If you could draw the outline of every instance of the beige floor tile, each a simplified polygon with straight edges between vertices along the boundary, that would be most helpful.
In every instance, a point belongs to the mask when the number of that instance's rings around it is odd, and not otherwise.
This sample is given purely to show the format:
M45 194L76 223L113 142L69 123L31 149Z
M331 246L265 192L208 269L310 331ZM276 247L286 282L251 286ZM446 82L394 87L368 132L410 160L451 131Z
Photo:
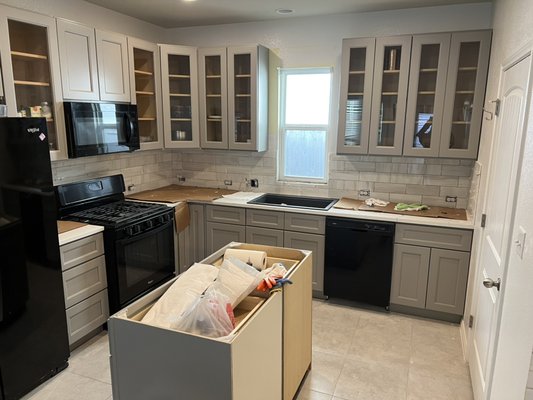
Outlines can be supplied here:
M332 395L314 391L304 386L300 391L297 397L296 396L296 400L332 400Z
M102 332L83 345L72 352L69 364L68 371L80 375L101 381L107 383L111 383L109 356L109 344L106 332Z
M373 315L361 316L349 349L346 357L364 358L380 362L385 362L389 361L401 363L408 365L411 354L411 341L412 329L411 322L403 318L397 318L393 317L387 318L377 317Z
M414 365L410 368L408 381L407 396L407 400L424 400L428 399L437 400L473 400L473 395L472 388L469 381L461 377L444 374L436 368L425 368Z
M308 391L311 390L331 395L333 394L336 385L343 366L343 359L337 355L315 351L313 351L312 366L304 382L302 390Z
M407 388L408 367L405 363L385 362L380 362L369 360L365 358L346 359L333 396L348 400L405 400Z
M78 375L65 370L43 385L23 398L23 400L108 400L112 395L111 384L101 382L93 379Z

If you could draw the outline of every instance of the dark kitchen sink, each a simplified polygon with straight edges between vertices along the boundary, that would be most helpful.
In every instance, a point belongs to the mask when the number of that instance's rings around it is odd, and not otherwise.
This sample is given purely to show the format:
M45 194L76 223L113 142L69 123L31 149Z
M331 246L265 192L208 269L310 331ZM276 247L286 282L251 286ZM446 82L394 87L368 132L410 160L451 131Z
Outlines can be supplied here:
M247 202L249 204L254 204L275 206L299 208L321 210L329 210L339 199L325 198L309 197L289 195L267 193Z

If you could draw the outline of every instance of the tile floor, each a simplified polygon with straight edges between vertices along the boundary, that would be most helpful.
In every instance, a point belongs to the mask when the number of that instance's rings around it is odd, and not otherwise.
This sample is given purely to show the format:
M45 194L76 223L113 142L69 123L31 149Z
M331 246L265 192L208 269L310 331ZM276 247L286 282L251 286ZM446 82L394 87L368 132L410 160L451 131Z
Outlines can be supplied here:
M387 314L336 305L320 301L313 301L313 364L300 392L298 400L473 400L468 368L463 360L458 326L391 313ZM23 398L25 400L107 400L112 398L108 358L109 348L106 333L102 333L72 352L68 368Z

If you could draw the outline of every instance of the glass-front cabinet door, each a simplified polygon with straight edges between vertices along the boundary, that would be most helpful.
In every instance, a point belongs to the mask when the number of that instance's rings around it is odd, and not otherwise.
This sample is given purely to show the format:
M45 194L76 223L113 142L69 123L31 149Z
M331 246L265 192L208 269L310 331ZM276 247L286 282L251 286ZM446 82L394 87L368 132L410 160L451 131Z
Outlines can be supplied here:
M267 147L268 105L268 49L261 46L241 46L227 48L228 80L228 115L229 149L244 150L265 151Z
M183 46L161 45L162 90L165 146L169 148L199 148L198 114L197 61L196 48Z
M408 156L435 157L439 155L439 151L446 85L446 80L450 40L450 34L414 35L412 44L411 65L405 131L403 154Z
M375 38L366 38L362 39L343 39L342 62L340 96L339 127L337 145L337 153L354 154L366 154L368 150L368 144L370 128L371 103L375 45Z
M199 88L200 110L200 142L202 148L213 148L228 149L228 143L227 78L226 48L203 48L198 50L199 64Z
M391 155L401 155L404 135L404 126L407 94L409 67L412 36L397 36L376 38L374 77L368 154Z
M55 20L45 16L7 7L0 6L0 29L3 38L0 44L1 62L3 69L5 100L8 107L8 116L35 117L46 117L49 146L52 160L66 159L67 157L63 111L62 103L58 101L61 94L61 83L59 73L59 61Z
M488 63L491 35L490 31L480 31L478 32L468 32L452 33L450 51L446 89L446 96L439 156L443 157L466 158L476 158L478 148L481 125L483 102L488 69Z
M163 148L163 137L161 101L161 95L160 90L161 86L160 65L159 50L157 45L146 41L134 38L128 38L128 51L130 71L131 103L137 105L140 145L142 150L155 149Z

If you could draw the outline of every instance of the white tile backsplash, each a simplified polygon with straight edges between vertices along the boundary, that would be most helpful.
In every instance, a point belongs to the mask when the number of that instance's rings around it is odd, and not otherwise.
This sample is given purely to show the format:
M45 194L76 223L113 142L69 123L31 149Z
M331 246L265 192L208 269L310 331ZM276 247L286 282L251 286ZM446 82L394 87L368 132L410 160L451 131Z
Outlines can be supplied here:
M232 180L232 185L228 189L333 197L345 196L359 198L359 190L371 190L370 196L392 201L415 202L422 201L430 205L456 206L454 203L445 203L445 195L458 197L457 206L464 206L469 200L471 176L474 163L470 160L354 155L329 155L328 184L281 182L277 180L277 165L276 152L272 150L262 153L216 150L194 150L152 150L52 162L54 184L61 184L120 173L124 174L126 186L135 185L134 191L147 190L162 186L178 183L178 175L187 178L184 184L208 187L226 187L223 180ZM260 188L254 189L247 186L246 179L258 178Z

